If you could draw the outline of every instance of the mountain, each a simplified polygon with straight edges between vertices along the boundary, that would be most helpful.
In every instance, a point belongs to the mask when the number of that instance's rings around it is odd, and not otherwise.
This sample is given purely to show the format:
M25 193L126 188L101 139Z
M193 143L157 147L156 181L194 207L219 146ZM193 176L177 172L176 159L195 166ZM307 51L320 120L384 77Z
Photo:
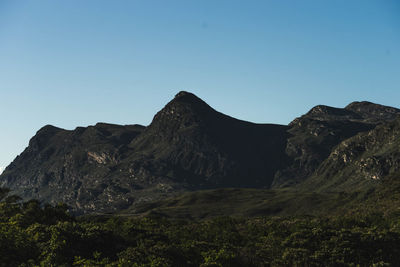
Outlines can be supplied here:
M267 124L256 124L235 119L214 110L203 101L191 93L181 92L156 115L151 123L140 136L132 141L130 146L134 152L128 156L129 167L133 167L135 162L145 157L149 159L149 163L160 173L167 174L177 182L185 184L190 188L241 187L270 187L274 173L283 166L285 159L284 147L286 143L286 126Z
M400 117L395 120L378 126L372 130L360 133L342 142L332 150L328 158L324 160L313 175L303 186L310 188L315 188L321 191L346 191L367 188L377 183L384 183L393 178L398 178L400 171Z
M389 122L397 118L400 114L400 110L395 108L380 105L364 101L365 102L354 102L343 108L335 108L323 105L319 105L313 108L306 114L294 120L290 123L289 136L286 148L286 153L291 163L281 170L276 173L273 187L277 188L296 185L302 182L312 175L314 172L329 155L332 149L343 141L359 133L368 131L373 129L378 125Z
M285 162L285 151L287 126L268 124L256 124L238 120L217 112L196 96L187 92L181 92L160 111L156 114L151 124L147 127L136 125L121 126L101 123L85 128L79 127L71 132L51 126L43 126L31 140L25 151L10 164L1 177L1 186L9 187L16 193L26 198L35 198L52 203L62 201L81 212L112 212L132 205L155 200L182 191L223 187L270 187L274 174Z
M125 191L115 183L110 183L108 176L116 171L115 167L120 158L120 154L130 142L134 138L143 131L144 127L139 125L123 126L100 123L86 128L79 127L72 131L65 130L48 125L39 130L34 137L30 140L29 145L22 154L17 157L6 169L1 177L1 185L13 189L15 193L27 198L37 198L43 201L52 203L65 202L77 209L90 207L85 206L89 199L92 203L103 202L107 199L107 194L112 195L114 204L126 202L125 196L119 193Z
M232 202L237 208L233 210L224 206L224 212L241 213L245 208L251 214L270 213L288 214L313 209L320 209L321 205L336 207L336 204L329 204L329 199L336 199L343 204L336 195L329 195L333 187L342 184L344 188L366 188L363 184L377 185L376 181L387 174L397 175L398 146L395 138L400 110L368 102L354 102L342 109L319 105L287 125L257 124L236 119L218 112L192 93L180 92L161 110L154 117L150 125L117 125L102 123L87 127L79 127L73 130L66 130L48 125L39 130L29 143L28 147L8 166L0 177L0 186L7 187L24 198L35 198L48 203L66 202L76 213L112 213L124 210L131 213L141 213L157 207L166 214L173 202L187 210L196 209L210 214L218 214L221 204L210 210L216 199L221 203L225 199ZM372 168L371 175L364 175L365 169L359 169L361 162ZM343 164L339 159L348 154L354 156L349 164ZM358 148L369 153L358 154ZM378 179L373 177L374 173L381 173ZM377 136L372 143L370 136ZM358 182L350 183L349 177ZM354 198L350 194L349 201Z

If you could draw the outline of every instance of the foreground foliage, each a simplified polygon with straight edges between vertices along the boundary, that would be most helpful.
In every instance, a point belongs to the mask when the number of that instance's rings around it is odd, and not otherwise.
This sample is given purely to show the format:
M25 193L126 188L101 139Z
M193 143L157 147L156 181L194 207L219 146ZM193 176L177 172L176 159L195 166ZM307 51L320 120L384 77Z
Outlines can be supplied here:
M65 205L49 206L41 206L38 201L21 202L17 197L5 197L8 191L0 190L0 234L0 266L358 266L394 266L400 262L400 221L397 217L391 217L376 213L365 215L349 215L334 218L298 217L274 218L268 217L239 219L223 217L202 221L173 220L153 217L140 218L109 216L75 217L68 215Z

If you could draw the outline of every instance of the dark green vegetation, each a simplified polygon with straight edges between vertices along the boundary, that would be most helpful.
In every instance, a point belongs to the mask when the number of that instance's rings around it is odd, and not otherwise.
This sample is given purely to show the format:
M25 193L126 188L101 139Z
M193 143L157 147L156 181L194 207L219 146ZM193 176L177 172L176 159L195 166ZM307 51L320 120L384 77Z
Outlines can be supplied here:
M191 219L189 220L205 219L227 215L235 217L244 217L267 216L312 215L320 215L338 213L342 211L344 206L349 207L352 202L356 203L365 196L357 193L349 194L302 192L286 189L277 190L226 188L227 189L204 190L184 193L176 197L168 198L162 200L141 205L132 210L128 209L119 213L125 215L139 214L143 216L154 215L170 218Z
M120 212L120 216L160 216L166 218L192 220L201 220L224 216L228 215L235 218L248 217L276 216L280 217L295 216L314 216L321 217L328 216L339 217L345 214L365 214L379 212L386 216L400 214L400 181L399 176L386 177L385 181L373 186L364 186L357 191L341 192L304 192L303 190L283 189L268 190L264 189L245 189L231 188L199 191L186 193L173 197L137 206L134 210L127 209Z
M139 217L111 216L97 216L73 217L68 214L64 205L42 207L37 201L20 202L18 197L12 196L6 198L7 190L0 190L0 217L0 266L397 266L400 261L400 218L399 213L376 209L376 205L369 210L349 210L340 216L255 217L249 218L218 217L205 220L174 220L156 216ZM392 201L398 207L399 200Z

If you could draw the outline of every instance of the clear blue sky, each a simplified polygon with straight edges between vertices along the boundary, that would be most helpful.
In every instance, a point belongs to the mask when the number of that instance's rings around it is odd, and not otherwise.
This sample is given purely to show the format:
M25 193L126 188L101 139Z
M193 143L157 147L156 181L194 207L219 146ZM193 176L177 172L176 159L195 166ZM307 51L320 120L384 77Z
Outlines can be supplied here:
M281 1L239 1L195 0L91 1L30 1L0 0L0 110L2 126L0 133L0 167L6 166L26 147L30 138L43 125L50 124L67 129L94 124L99 121L122 124L149 124L154 114L160 109L180 90L192 91L219 111L244 120L286 124L315 105L320 104L342 107L355 100L367 100L383 104L400 107L400 1L393 0Z

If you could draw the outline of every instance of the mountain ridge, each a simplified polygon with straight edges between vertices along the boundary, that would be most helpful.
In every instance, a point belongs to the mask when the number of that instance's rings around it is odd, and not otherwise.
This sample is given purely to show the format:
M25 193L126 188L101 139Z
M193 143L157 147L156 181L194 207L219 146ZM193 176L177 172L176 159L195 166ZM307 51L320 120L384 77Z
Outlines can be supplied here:
M400 114L399 109L364 101L351 103L342 109L321 105L315 106L302 116L293 120L289 125L259 124L236 119L217 111L192 93L181 91L158 112L148 126L134 125L119 125L104 123L68 130L49 125L42 127L30 141L28 147L8 166L0 177L0 186L8 187L24 198L35 198L48 203L66 202L76 213L114 212L138 206L178 195L185 192L223 188L247 188L270 189L289 188L297 190L319 190L317 185L325 179L321 171L322 166L331 166L331 172L339 172L341 167L327 163L331 154L347 140L359 135L367 135L376 128L383 128L393 122ZM393 158L391 162L396 162L397 154L384 155Z

